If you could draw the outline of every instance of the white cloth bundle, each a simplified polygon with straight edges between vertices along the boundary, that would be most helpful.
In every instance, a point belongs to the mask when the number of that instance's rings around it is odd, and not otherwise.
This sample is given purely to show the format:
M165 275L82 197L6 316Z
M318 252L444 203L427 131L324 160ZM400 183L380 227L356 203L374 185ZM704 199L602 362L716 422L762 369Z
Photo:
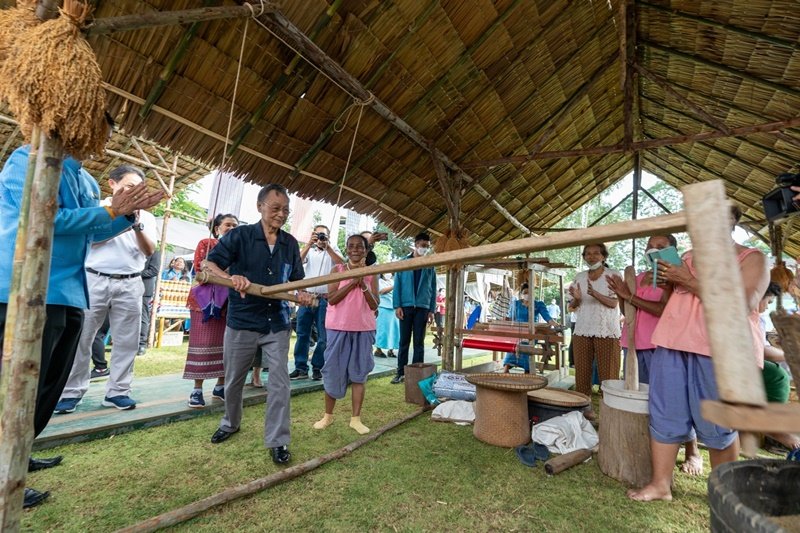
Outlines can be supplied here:
M585 419L582 413L578 411L573 411L534 425L532 429L532 438L533 442L546 445L550 452L564 454L580 449L591 449L599 443L599 438L596 431L589 421Z

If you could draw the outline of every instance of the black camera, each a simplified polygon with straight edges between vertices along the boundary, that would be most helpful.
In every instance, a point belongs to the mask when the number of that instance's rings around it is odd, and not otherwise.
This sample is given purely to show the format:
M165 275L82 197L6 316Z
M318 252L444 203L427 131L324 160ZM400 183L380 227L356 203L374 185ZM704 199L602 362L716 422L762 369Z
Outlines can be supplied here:
M322 232L316 234L318 241L327 241L328 237L326 233Z
M766 218L770 222L779 222L800 211L800 202L796 202L793 198L799 193L791 190L790 187L795 186L800 187L800 173L785 173L777 176L776 180L777 188L767 193L762 199L763 206Z

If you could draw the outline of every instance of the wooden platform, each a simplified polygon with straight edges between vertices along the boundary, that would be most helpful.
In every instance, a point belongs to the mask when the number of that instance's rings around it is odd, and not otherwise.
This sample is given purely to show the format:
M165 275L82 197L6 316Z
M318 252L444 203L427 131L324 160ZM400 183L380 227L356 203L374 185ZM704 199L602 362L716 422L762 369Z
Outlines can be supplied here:
M223 412L224 402L211 399L212 380L207 380L204 387L206 407L202 409L189 408L187 404L189 394L193 387L193 381L182 379L180 373L160 376L134 379L132 396L138 403L134 410L124 411L100 406L105 390L105 379L94 380L75 412L65 415L53 415L47 427L35 441L33 447L34 451L66 444L108 437L117 434L211 414L218 417ZM375 366L369 379L393 375L396 371L397 358L375 358ZM292 395L323 390L322 382L307 379L291 381ZM267 390L245 386L244 395L244 406L264 404ZM440 359L434 349L426 348L425 362L439 363ZM467 350L465 360L490 355L484 351ZM269 378L266 372L262 375L264 383ZM289 361L289 368L293 370L293 361Z

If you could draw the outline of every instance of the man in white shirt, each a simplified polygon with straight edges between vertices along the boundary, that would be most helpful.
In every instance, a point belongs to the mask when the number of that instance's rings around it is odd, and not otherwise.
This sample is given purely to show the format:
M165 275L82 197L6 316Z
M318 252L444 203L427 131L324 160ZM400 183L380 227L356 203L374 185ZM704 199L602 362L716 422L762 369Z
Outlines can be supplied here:
M305 289L310 293L315 294L318 299L318 307L299 306L297 312L296 330L297 336L294 351L295 370L289 376L292 380L308 378L308 355L312 326L316 324L317 334L317 341L311 361L312 371L312 379L318 381L322 379L321 370L324 363L324 353L327 342L325 323L327 303L327 284ZM329 239L330 229L323 225L317 225L313 229L310 239L300 251L306 278L315 277L330 274L334 264L339 264L343 262L341 255Z
M556 299L552 299L550 304L547 307L548 312L553 320L558 320L561 315L561 310L557 303Z
M130 396L134 360L138 347L142 307L141 303L144 290L141 274L148 256L154 254L157 237L155 219L149 212L140 210L135 213L136 219L131 229L105 241L93 243L85 263L88 284L89 308L86 312L76 355L69 378L54 412L59 415L73 412L89 388L91 347L93 339L108 315L110 323L113 343L110 369L103 406L126 410L135 408L136 403ZM131 188L144 181L144 173L136 167L123 165L109 173L109 184L113 192ZM111 199L107 197L103 205Z

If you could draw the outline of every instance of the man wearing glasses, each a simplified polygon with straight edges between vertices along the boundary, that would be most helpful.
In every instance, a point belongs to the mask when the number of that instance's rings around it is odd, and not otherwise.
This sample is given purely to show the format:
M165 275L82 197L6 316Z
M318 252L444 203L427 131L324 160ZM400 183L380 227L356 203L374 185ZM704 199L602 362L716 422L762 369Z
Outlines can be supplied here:
M262 219L258 223L239 226L225 234L209 255L205 266L215 275L231 279L235 288L230 290L223 354L225 373L225 414L210 441L215 444L223 442L239 430L242 414L242 392L247 373L253 365L254 354L260 349L270 371L267 387L268 393L264 441L276 464L286 464L292 459L288 447L290 440L290 384L288 368L288 355L290 334L289 307L285 301L248 295L244 292L252 282L265 285L272 285L304 279L304 272L298 243L294 237L281 229L289 215L289 198L285 188L275 183L261 188L256 205ZM306 292L298 292L301 305L311 305L312 296Z

